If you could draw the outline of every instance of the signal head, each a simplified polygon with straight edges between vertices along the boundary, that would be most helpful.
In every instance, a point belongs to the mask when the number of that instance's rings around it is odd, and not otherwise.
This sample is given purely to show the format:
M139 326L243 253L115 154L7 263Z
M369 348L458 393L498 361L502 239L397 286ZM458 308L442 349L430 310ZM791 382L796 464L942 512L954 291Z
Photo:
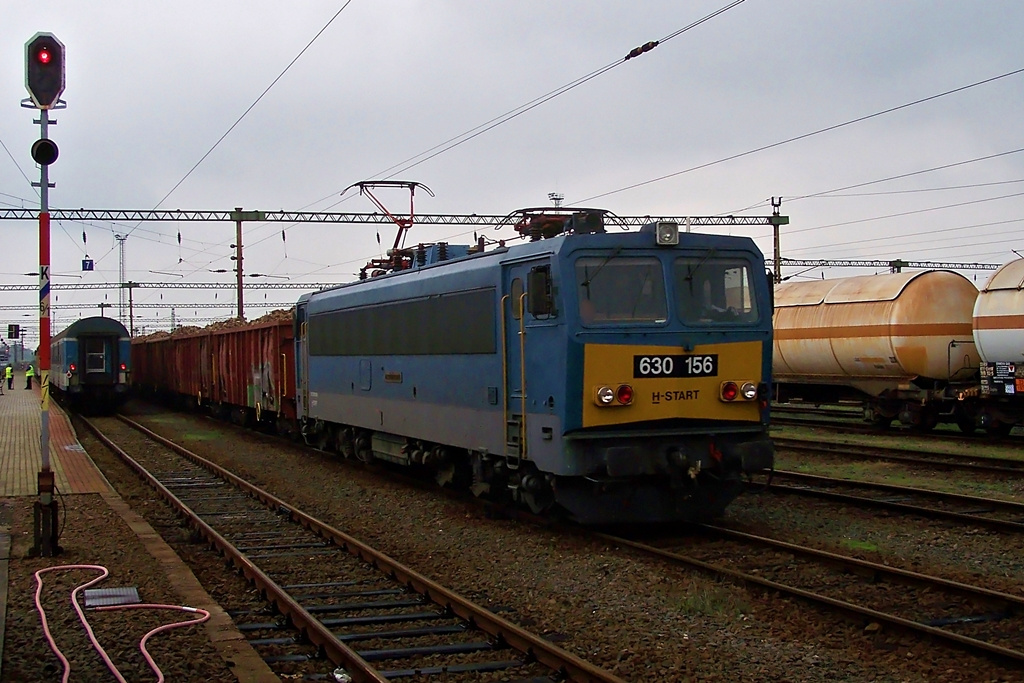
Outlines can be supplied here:
M31 96L32 102L40 109L50 109L54 107L65 87L64 46L52 33L37 33L26 45L26 86Z

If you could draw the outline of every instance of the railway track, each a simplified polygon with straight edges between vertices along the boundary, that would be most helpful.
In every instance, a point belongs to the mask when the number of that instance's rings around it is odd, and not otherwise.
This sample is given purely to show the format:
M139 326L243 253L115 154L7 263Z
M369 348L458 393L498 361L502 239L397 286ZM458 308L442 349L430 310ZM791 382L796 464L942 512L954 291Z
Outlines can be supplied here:
M1024 625L1024 597L983 588L834 553L712 525L702 525L699 537L672 535L645 542L613 535L597 534L603 540L752 586L788 595L862 620L868 633L886 626L902 629L987 656L1024 664L1020 635ZM758 551L748 552L753 545Z
M849 433L887 435L905 435L918 439L937 442L970 443L981 443L1019 447L1024 445L1024 438L1019 427L1012 434L1005 436L996 436L980 430L968 434L954 427L946 429L940 425L936 431L924 432L898 423L888 428L872 425L864 421L863 414L859 409L834 408L773 404L771 409L773 426L809 427L831 429Z
M124 417L119 420L150 438L154 446L129 456L92 421L82 420L94 434L160 494L186 520L190 527L228 560L261 594L249 604L227 607L239 629L275 672L288 676L305 675L331 680L384 681L413 676L443 675L445 681L476 680L481 673L495 672L532 681L618 681L622 680L448 590L354 538L323 523L222 468Z
M963 454L859 444L849 444L829 443L816 440L787 437L772 437L776 448L791 452L815 455L828 455L859 459L869 459L952 470L964 470L1001 475L1024 476L1024 460L973 454Z
M764 489L773 493L815 497L855 505L889 510L936 519L941 519L999 530L1019 533L1024 532L1024 503L896 485L838 478L780 470L776 470L771 476L771 484ZM794 482L790 485L777 483L779 479Z

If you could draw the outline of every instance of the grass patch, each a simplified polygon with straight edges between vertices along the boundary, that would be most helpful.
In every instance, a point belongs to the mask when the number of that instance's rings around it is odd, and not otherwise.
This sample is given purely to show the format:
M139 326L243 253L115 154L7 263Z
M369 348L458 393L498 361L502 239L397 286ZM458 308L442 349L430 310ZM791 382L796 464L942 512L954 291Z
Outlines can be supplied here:
M845 547L854 550L869 552L878 552L878 546L869 542L852 539L843 539L841 544Z
M716 616L720 615L733 616L749 612L750 608L749 604L737 596L735 590L730 587L716 586L702 588L676 596L676 605L680 612L693 616Z
M203 441L221 438L221 435L215 432L204 431L202 432L186 432L181 434L181 438L185 440Z

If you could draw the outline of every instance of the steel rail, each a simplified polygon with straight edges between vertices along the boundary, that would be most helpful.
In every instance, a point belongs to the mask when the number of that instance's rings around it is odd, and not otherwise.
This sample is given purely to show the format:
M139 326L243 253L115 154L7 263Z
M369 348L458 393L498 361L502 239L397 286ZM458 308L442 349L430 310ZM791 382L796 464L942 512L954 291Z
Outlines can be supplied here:
M598 533L594 536L607 542L624 546L680 564L691 566L714 575L725 576L751 586L755 586L800 598L813 603L825 605L852 615L867 617L873 620L930 636L943 641L947 641L969 650L986 652L1018 662L1024 662L1024 652L1008 648L951 632L891 614L767 579L755 575L703 561L689 556L612 535Z
M882 575L920 584L933 585L971 597L998 601L1024 608L1024 597L948 579L878 563L863 559L831 552L723 527L713 524L706 523L699 526L699 530L748 542L757 543L796 554L802 555L840 564L847 567L869 570L876 575Z
M205 522L181 501L144 467L105 435L96 425L86 418L81 418L83 422L102 443L116 454L163 498L169 504L188 519L191 526L197 530L240 570L247 579L255 584L278 610L334 663L341 666L360 683L386 683L386 679L354 651L335 637L333 633L282 589L233 545ZM172 448L181 456L193 460L176 448ZM136 424L124 420L132 427Z
M353 537L310 516L264 490L253 485L229 471L127 418L119 415L118 419L189 460L221 477L268 506L279 511L286 511L292 520L333 542L353 555L371 564L420 594L491 635L571 680L587 683L625 683L622 679L572 654L477 605ZM246 567L263 576L245 557L233 552L242 562L243 571ZM339 653L362 659L339 641ZM309 614L289 597L286 603L288 608ZM228 542L210 529L220 542L230 546ZM323 630L331 640L336 640L325 627ZM315 640L317 645L327 646Z
M958 469L1024 476L1024 461L994 456L963 454L878 447L859 444L833 444L786 437L773 437L773 443L780 449L799 452L898 462L951 469Z
M846 494L814 488L780 485L773 481L767 490L799 495L809 496L887 509L985 526L1007 531L1024 532L1024 523L903 503ZM780 477L821 486L844 486L852 488L871 489L888 492L991 507L1005 512L1024 513L1024 504L989 498L895 485L837 478L780 470L774 470L772 478Z

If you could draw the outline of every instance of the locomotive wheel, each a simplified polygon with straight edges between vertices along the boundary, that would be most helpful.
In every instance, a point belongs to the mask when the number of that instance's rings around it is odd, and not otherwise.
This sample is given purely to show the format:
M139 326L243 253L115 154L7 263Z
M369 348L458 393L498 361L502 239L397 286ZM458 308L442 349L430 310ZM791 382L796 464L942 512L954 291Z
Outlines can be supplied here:
M541 514L548 510L553 505L554 501L553 493L549 490L538 493L534 493L523 490L520 493L522 501L528 506L532 513L537 514Z

